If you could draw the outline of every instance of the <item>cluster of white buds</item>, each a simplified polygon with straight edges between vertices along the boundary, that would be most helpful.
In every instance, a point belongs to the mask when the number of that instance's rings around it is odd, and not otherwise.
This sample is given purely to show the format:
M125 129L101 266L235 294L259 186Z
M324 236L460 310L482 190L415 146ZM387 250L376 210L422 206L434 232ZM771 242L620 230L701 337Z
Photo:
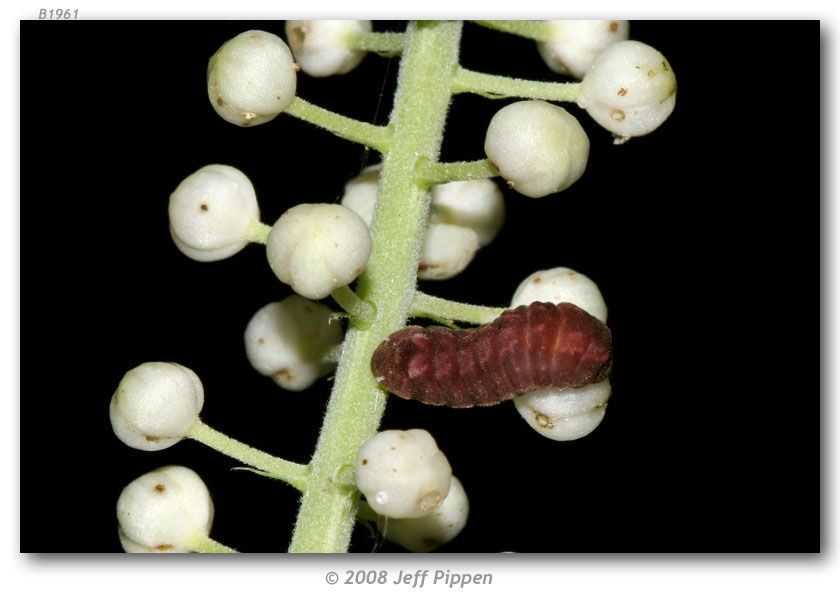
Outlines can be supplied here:
M610 45L598 55L582 81L582 92L577 104L588 112L593 119L616 136L618 142L649 133L661 125L674 110L676 97L676 79L673 71L665 57L652 47L637 41L621 41Z
M582 79L598 54L609 45L615 42L628 39L629 33L629 21L613 20L555 20L549 22L550 35L547 40L537 44L540 55L552 71Z
M375 520L380 531L384 532L385 538L413 552L429 552L454 539L465 526L469 513L469 502L465 491L459 479L453 475L449 492L440 505L424 516L416 518L390 518L373 513L370 520ZM365 503L362 508L369 509L369 504Z
M109 410L112 427L117 437L130 447L142 450L159 450L170 447L185 437L190 428L197 422L204 402L204 393L201 381L193 371L178 364L163 362L150 362L141 364L125 374L112 397Z
M367 224L353 211L341 205L323 204L299 204L286 211L273 226L266 242L268 262L278 279L292 287L295 292L306 298L317 300L330 295L334 290L355 280L367 264L371 251L371 240Z
M124 488L117 502L117 514L119 525L119 537L125 551L134 553L157 552L169 552L180 553L193 551L201 541L208 539L214 515L214 508L209 492L201 479L194 471L182 466L168 466L157 469L139 477Z
M385 532L386 537L412 551L429 551L455 537L465 525L469 507L467 496L459 480L453 476L449 463L431 435L423 429L381 431L361 446L357 455L355 468L356 484L367 500L367 506L379 516L380 530ZM381 517L388 517L384 522Z
M417 277L424 280L435 280L448 279L462 272L474 258L479 248L488 244L495 238L504 223L505 209L502 192L491 179L476 179L436 185L431 188L430 215L424 237ZM376 206L380 171L380 165L374 165L367 168L356 177L346 183L341 204L357 213L371 227Z
M578 439L591 433L602 421L611 392L609 379L579 388L547 388L530 392L514 399L514 405L522 417L535 431L552 440L567 441ZM602 295L596 284L584 275L566 267L557 267L533 273L520 283L513 296L511 308L539 301L557 303L568 302L574 304L600 320L606 322L607 308Z
M332 371L334 364L323 360L324 353L342 342L343 331L338 321L331 319L333 313L329 307L296 295L292 295L279 302L270 303L256 312L246 327L244 338L247 357L253 368L263 375L269 376L284 389L295 391L306 389L319 378Z
M420 429L381 431L361 446L357 454L355 469L357 487L365 495L374 511L380 514L395 518L416 518L425 515L440 505L449 492L452 471L446 457L439 449L434 439L427 431Z
M580 178L586 167L590 147L587 135L577 120L563 108L540 100L527 100L512 103L498 111L490 121L485 138L485 152L494 167L513 189L528 197L541 197L564 190Z
M260 214L255 191L249 179L240 171L230 166L214 164L203 167L183 180L170 196L169 207L170 230L174 243L185 254L196 261L215 261L230 257L238 252L251 241L254 229L260 222Z
M208 96L213 107L222 118L231 123L241 126L252 126L271 121L295 99L297 76L291 50L279 36L263 31L254 30L241 33L224 44L209 60L207 75Z
M349 73L362 61L366 53L349 47L346 41L347 35L355 32L366 33L372 31L372 23L368 20L286 20L285 32L295 58L301 69L310 76L323 77Z

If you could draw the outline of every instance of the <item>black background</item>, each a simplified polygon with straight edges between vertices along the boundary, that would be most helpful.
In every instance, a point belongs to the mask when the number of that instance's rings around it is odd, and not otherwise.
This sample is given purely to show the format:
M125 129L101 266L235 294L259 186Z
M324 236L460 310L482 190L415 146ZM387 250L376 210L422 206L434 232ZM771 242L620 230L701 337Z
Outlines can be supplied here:
M382 428L428 428L469 492L472 513L464 532L442 550L453 552L815 552L820 550L820 270L819 35L817 22L633 22L630 36L662 50L676 72L679 88L675 113L657 132L621 146L573 105L592 142L587 171L578 183L559 195L534 200L506 191L508 221L498 238L456 280L420 283L421 290L463 301L505 306L519 282L535 270L562 265L581 271L600 284L616 344L612 396L606 418L594 434L573 443L553 442L534 433L510 405L459 411L394 399L387 408ZM264 222L272 223L294 203L338 201L345 181L378 156L285 115L254 129L240 129L218 119L206 97L205 62L224 41L251 27L282 34L282 22L23 22L21 30L21 550L27 552L119 552L114 504L124 484L165 463L195 468L209 486L217 508L212 537L245 552L285 551L299 498L290 486L231 468L235 462L189 440L155 454L129 449L112 435L107 404L123 373L143 361L178 361L199 373L206 391L202 420L232 436L287 459L309 461L331 385L323 379L306 393L285 392L252 370L244 355L242 332L256 309L291 292L273 277L260 246L251 246L229 260L204 264L189 260L172 245L167 224L167 197L183 178L208 163L227 163L243 170L255 185ZM386 122L399 60L370 56L350 75L320 80L299 76L298 94L313 102L363 120ZM461 63L468 68L535 79L555 79L529 41L465 25ZM452 105L442 159L481 159L484 131L493 112L509 102L464 95ZM370 553L375 542L358 527L350 550ZM376 22L377 31L402 27L400 23ZM784 39L785 52L776 52L772 41ZM401 551L389 543L378 551Z

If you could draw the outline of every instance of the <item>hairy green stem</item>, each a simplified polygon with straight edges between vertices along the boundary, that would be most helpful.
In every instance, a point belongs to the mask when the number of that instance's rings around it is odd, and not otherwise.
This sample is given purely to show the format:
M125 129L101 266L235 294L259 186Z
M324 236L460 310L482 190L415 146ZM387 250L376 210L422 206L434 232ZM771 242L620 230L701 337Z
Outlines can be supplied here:
M188 437L241 462L271 474L275 478L283 480L301 491L305 490L308 479L308 466L278 458L227 436L198 420L187 433Z
M192 552L203 553L238 553L235 549L229 547L216 541L202 533L197 533L188 541L188 546Z
M354 321L354 325L362 329L367 329L374 320L376 316L376 309L374 305L358 297L347 285L335 289L331 294L333 299L343 308Z
M386 151L390 138L390 131L385 127L350 118L328 110L306 101L299 97L295 97L291 104L285 109L284 113L309 122L326 129L338 136L370 147L382 152Z
M502 308L470 304L457 302L433 296L417 291L413 298L411 315L415 316L434 317L440 319L466 322L479 324L491 321L498 317L506 309Z
M547 41L551 36L551 25L550 21L512 20L477 20L475 23L491 29L524 37L538 41Z
M393 109L388 127L393 133L388 152L384 153L377 206L372 229L373 251L356 289L358 297L377 306L377 318L366 331L349 326L330 399L311 465L311 476L303 496L290 548L291 552L345 552L348 547L357 509L358 491L345 481L351 481L357 449L377 431L385 406L385 395L370 372L370 357L382 340L406 322L416 287L416 276L428 207L428 185L417 182L413 174L419 156L435 162L438 158L451 94L450 79L457 66L462 22L410 22L406 33Z
M476 161L453 162L443 163L424 160L418 161L416 176L422 181L430 185L445 183L455 181L494 177L498 175L488 159L481 159Z
M397 54L402 50L404 42L404 34L393 32L369 32L365 33L356 31L350 31L344 39L350 48L373 52L386 55L392 55Z
M563 83L534 81L471 71L460 67L453 82L453 93L460 93L467 92L491 96L496 98L517 97L546 100L576 102L582 92L582 84L575 82Z

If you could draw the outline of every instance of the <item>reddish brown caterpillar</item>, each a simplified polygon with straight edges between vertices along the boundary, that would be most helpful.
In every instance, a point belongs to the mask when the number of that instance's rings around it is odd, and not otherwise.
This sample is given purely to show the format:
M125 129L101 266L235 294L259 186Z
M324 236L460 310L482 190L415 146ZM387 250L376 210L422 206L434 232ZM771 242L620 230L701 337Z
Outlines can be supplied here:
M537 302L507 310L494 321L476 328L455 330L437 326L427 327L411 326L393 333L374 352L371 362L372 373L387 390L404 398L415 399L428 404L464 407L493 405L534 390L550 387L580 387L603 380L609 375L612 364L612 345L611 332L604 323L573 304L567 303L556 304Z

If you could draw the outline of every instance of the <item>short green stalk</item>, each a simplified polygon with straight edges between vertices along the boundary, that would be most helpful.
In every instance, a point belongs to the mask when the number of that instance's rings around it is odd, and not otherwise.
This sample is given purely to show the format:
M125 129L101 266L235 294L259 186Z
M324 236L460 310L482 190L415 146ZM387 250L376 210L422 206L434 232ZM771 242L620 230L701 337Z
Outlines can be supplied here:
M503 32L512 34L538 41L547 41L551 36L551 25L550 21L516 20L488 20L474 22L485 27Z
M301 491L305 490L308 479L308 466L299 464L276 457L227 436L198 420L187 433L188 437L237 460L269 474L275 478L285 481Z
M188 546L192 552L203 553L237 553L237 551L216 541L202 533L197 533L188 541Z
M355 49L378 53L385 55L392 55L397 54L402 50L404 42L404 34L393 32L365 32L352 31L347 34L345 40L348 46Z
M385 406L385 395L370 372L370 356L382 340L405 323L411 310L423 233L428 213L428 183L416 181L415 168L419 157L435 162L439 154L447 112L451 98L450 78L457 68L462 23L457 22L412 22L406 30L394 107L387 130L393 134L388 143L383 145L383 162L377 207L372 228L373 252L356 288L356 295L376 306L377 318L366 331L351 325L348 329L331 396L311 465L311 473L302 500L290 548L291 552L346 552L357 511L358 491L343 481L353 469L357 449L377 431Z
M546 82L520 79L471 71L460 67L453 82L453 93L460 93L467 92L490 96L495 98L518 97L556 101L576 102L582 92L582 84L572 82L568 83Z
M479 324L494 320L505 310L504 308L492 307L462 303L449 300L429 295L418 291L414 296L412 304L412 316L424 316Z

